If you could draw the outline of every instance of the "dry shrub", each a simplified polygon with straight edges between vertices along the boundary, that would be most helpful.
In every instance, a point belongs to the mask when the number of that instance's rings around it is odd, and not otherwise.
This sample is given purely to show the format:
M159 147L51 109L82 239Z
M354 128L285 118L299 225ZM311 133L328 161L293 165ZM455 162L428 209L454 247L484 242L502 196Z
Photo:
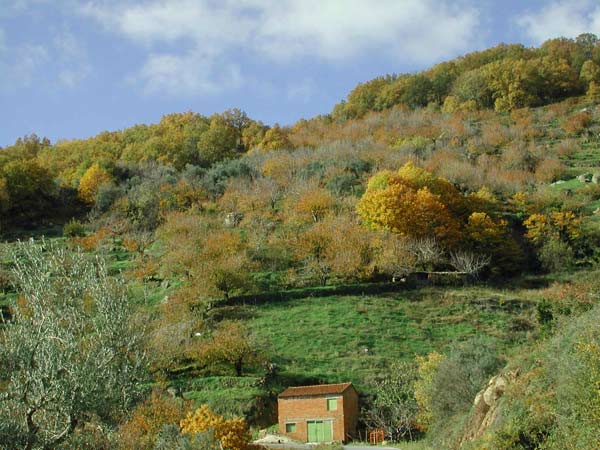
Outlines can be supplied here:
M510 115L511 118L514 123L511 129L515 136L517 138L529 140L539 137L543 135L543 131L534 121L534 115L529 108L522 108L524 109L513 110Z
M571 107L568 103L563 101L564 102L555 103L548 105L548 111L550 111L553 115L554 113L554 117L564 117L569 111Z
M110 237L111 233L106 227L103 227L98 230L92 234L88 236L83 237L73 238L69 241L74 245L80 247L85 251L93 251L98 249L100 245L104 243L106 239Z
M516 142L506 148L502 154L502 165L505 170L522 170L533 171L536 162L535 157L532 151L536 149L528 148L524 142Z
M592 117L590 113L586 111L576 113L567 118L561 125L562 129L566 132L570 134L579 134L590 125Z
M506 144L510 141L509 131L507 127L501 125L496 123L492 123L488 124L484 124L482 127L481 132L482 139L484 144L487 145L498 148Z
M535 177L537 181L544 183L553 182L560 178L563 173L565 169L564 165L559 159L550 158L540 161L536 168L535 173Z
M554 149L555 154L559 157L563 157L567 158L571 156L578 150L579 146L576 140L571 138L567 138L557 143Z

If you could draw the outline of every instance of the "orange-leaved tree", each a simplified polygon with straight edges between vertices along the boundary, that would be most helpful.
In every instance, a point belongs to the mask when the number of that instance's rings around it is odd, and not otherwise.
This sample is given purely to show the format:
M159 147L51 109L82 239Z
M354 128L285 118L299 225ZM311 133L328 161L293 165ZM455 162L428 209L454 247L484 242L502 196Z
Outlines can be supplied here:
M243 371L247 366L258 365L265 361L261 347L249 329L239 322L226 321L220 323L209 338L204 340L196 346L196 349L192 351L203 364L214 367L220 365L227 365L234 369L235 375L239 377L243 375Z
M119 446L124 450L154 450L156 439L164 426L172 424L176 425L186 416L190 405L186 402L180 399L174 398L166 394L159 391L153 391L151 397L136 407L130 419L121 425L119 432Z

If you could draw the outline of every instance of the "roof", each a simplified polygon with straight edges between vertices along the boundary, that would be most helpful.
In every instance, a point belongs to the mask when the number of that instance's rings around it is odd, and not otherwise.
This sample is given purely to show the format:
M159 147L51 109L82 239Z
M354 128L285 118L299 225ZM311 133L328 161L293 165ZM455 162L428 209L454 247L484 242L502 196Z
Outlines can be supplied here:
M306 396L317 396L335 394L341 394L349 388L353 386L351 382L346 383L328 384L293 387L289 387L279 395L279 398L301 397Z

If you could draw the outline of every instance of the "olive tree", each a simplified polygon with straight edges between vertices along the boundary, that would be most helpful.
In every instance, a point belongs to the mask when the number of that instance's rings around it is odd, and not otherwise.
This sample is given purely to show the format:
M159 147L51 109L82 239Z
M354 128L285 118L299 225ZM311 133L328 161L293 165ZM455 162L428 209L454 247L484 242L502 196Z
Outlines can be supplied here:
M144 360L141 350L141 333L136 331L132 313L122 282L108 275L105 262L78 251L71 251L43 241L31 242L17 243L12 254L13 264L12 277L19 296L14 308L12 321L0 327L0 448L23 449L55 449L67 444L73 435L81 435L90 423L109 424L119 419L137 397L140 378L143 374Z
M418 408L414 393L414 384L417 379L417 373L414 364L406 362L401 362L393 365L387 373L370 383L370 389L372 393L372 397L364 416L364 420L369 427L383 429L386 436L393 440L414 438L416 419Z

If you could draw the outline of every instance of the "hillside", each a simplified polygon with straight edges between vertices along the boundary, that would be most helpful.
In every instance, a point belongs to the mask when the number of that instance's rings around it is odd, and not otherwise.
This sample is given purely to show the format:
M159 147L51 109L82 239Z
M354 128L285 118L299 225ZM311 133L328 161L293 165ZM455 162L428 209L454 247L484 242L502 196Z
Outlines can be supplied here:
M57 343L77 338L66 366L77 360L77 348L90 364L95 335L121 357L123 368L137 360L135 387L117 406L104 404L92 414L80 399L81 422L69 421L74 443L98 422L97 448L127 448L139 440L140 449L153 450L164 425L173 425L178 436L184 415L205 404L224 416L243 416L255 430L273 425L277 393L291 385L352 381L362 394L361 429L383 428L392 440L420 439L434 448L564 448L566 434L576 435L579 448L590 448L600 426L595 386L598 363L598 327L593 318L597 311L600 228L600 44L592 34L573 39L554 39L537 48L503 45L446 62L418 74L388 75L357 86L331 113L285 127L264 125L236 109L206 117L192 112L168 114L158 123L104 133L89 139L52 143L33 134L0 151L0 232L3 239L0 272L0 305L7 320L0 330L3 342L15 342L10 333L44 337L35 327L57 326ZM494 375L512 380L486 422L472 402ZM0 393L10 388L14 373L38 373L41 367L33 357L1 366ZM127 304L114 328L101 303L116 298ZM65 372L61 367L48 369L48 386L53 390ZM38 432L24 419L20 425L24 441ZM12 420L28 410L11 397ZM24 356L13 346L10 354L0 352L0 363ZM56 407L53 403L39 419L49 427ZM32 308L36 299L52 299L44 307ZM20 242L31 236L44 239L37 244ZM587 384L577 386L569 367ZM68 402L65 388L53 397ZM120 343L131 336L135 351ZM0 426L0 442L12 432ZM47 344L59 355L63 344ZM36 356L34 339L26 347Z

